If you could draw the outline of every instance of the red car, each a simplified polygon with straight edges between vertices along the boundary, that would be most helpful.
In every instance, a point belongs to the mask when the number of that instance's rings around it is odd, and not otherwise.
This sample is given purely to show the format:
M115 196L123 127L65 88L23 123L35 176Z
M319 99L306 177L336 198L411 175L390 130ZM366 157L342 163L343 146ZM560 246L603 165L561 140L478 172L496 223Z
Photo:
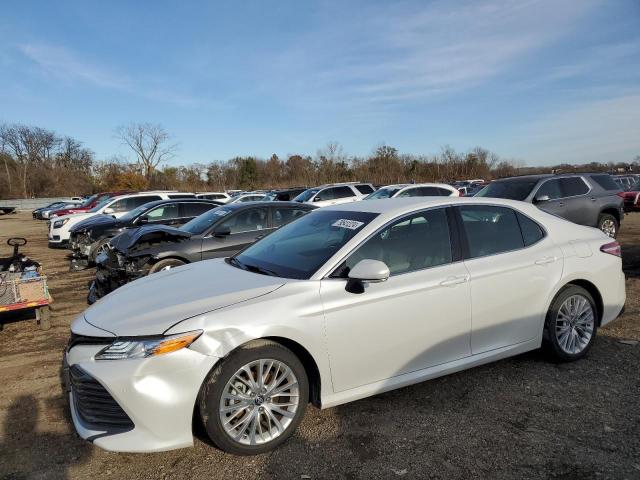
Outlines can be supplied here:
M78 213L83 213L87 212L95 207L99 203L107 199L112 197L129 193L134 193L129 191L118 191L116 192L104 192L93 195L82 204L78 206L71 208L67 208L51 212L50 217L56 216L60 216Z
M622 197L624 201L624 208L626 212L636 211L640 211L640 180L638 180L635 185L632 185L629 190L623 191L617 194Z

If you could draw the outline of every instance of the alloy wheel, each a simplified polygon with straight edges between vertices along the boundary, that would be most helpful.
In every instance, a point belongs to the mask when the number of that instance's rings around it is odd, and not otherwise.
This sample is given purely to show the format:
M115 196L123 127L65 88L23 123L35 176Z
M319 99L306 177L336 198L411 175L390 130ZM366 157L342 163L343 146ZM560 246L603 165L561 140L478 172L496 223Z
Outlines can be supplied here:
M261 445L274 440L285 432L293 420L299 405L299 387L297 378L290 367L281 361L273 359L259 359L246 364L236 371L224 387L219 407L219 415L222 426L231 439L243 445Z
M601 230L607 235L612 238L615 238L616 232L616 226L614 221L610 219L606 219L602 222L601 226Z
M573 355L580 353L588 346L594 332L595 320L595 316L593 307L587 298L581 295L577 294L569 297L564 301L558 311L556 318L556 336L558 344L563 351L568 354Z

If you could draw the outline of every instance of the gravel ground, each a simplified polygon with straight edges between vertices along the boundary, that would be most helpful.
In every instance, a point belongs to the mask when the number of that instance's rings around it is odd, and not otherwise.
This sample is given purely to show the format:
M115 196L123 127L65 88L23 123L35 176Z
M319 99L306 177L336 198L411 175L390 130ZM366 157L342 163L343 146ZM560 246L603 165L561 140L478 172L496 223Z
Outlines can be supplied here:
M627 216L621 232L627 284L627 309L624 316L598 332L598 339L586 359L570 364L554 364L538 351L323 411L310 407L297 434L275 452L255 457L232 457L210 446L198 428L194 448L155 454L119 454L106 452L76 437L59 384L59 367L71 320L85 308L86 286L92 272L68 273L65 251L46 248L46 225L21 214L0 218L0 252L7 254L6 237L19 235L30 239L24 251L45 266L55 300L51 331L39 331L29 319L5 316L0 338L0 478L225 478L314 478L487 478L506 479L537 478L587 479L596 478L640 478L640 260L640 213Z

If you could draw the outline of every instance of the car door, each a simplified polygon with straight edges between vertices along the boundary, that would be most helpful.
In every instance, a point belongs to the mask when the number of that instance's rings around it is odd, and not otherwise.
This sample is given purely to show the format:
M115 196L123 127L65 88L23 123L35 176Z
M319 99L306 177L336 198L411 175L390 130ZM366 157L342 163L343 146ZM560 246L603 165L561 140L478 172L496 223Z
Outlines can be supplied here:
M484 352L525 342L536 338L540 333L547 310L550 293L559 280L562 272L562 253L546 235L540 226L530 218L509 208L489 205L468 205L456 207L461 224L465 248L465 265L470 275L470 281L473 317L472 321L471 350L474 355Z
M564 202L566 214L564 218L581 225L591 225L597 223L597 218L600 211L592 212L599 208L596 204L597 198L593 195L590 199L588 194L591 188L580 175L573 177L563 177L559 179L560 183L560 187L563 194L562 202Z
M450 238L445 208L437 208L406 216L381 229L355 250L329 277L322 280L320 290L325 316L328 348L334 391L339 392L465 357L470 355L471 309L468 273L463 263L457 260ZM365 292L357 295L346 290L345 274L363 258L384 261L392 274L386 282L365 284Z
M243 208L233 213L226 216L222 221L217 223L204 237L202 241L202 259L219 258L232 255L252 243L258 238L272 231L268 223L268 207L256 207L254 208ZM230 232L228 235L218 235L214 232L228 228Z
M539 208L552 214L565 218L567 217L567 211L559 179L554 179L547 180L540 185L537 191L534 195L533 203Z

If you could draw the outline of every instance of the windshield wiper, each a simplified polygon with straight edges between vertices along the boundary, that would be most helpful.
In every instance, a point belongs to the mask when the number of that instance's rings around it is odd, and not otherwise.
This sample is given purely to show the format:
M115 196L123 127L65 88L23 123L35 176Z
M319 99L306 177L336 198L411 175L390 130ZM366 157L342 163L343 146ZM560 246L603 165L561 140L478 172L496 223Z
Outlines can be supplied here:
M276 272L264 268L259 266L245 264L246 269L253 272L270 276L279 276Z
M229 263L232 265L244 270L248 270L247 266L241 262L235 257L229 257L228 259L228 263Z

